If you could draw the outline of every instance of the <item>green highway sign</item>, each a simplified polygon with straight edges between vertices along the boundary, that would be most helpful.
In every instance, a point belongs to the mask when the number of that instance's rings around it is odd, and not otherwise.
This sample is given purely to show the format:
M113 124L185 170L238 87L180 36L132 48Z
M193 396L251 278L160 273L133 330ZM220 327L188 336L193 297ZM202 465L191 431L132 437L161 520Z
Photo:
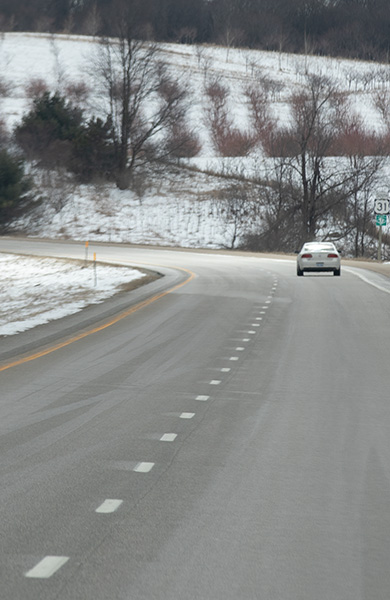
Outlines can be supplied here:
M387 224L387 215L385 214L377 214L376 217L376 225L379 226L386 226Z

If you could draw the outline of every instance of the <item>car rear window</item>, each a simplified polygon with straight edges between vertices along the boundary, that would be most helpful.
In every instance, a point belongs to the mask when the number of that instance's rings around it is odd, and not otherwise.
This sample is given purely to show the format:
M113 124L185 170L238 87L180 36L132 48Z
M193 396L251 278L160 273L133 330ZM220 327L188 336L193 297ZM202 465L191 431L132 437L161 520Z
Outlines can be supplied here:
M307 244L309 245L305 245L304 250L317 251L325 250L328 251L334 251L336 250L333 244Z

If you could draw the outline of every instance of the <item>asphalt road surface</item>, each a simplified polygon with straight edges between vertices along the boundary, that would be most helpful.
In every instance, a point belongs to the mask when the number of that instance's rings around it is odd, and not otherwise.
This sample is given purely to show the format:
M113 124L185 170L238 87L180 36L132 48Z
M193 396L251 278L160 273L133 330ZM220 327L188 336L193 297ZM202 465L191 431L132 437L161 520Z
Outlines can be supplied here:
M390 298L387 279L367 273L362 279L346 268L340 278L318 274L296 277L294 261L212 253L145 249L105 245L98 248L98 259L145 265L167 274L164 278L81 314L0 342L0 597L9 600L387 600L390 596ZM83 258L83 245L0 241L0 250Z

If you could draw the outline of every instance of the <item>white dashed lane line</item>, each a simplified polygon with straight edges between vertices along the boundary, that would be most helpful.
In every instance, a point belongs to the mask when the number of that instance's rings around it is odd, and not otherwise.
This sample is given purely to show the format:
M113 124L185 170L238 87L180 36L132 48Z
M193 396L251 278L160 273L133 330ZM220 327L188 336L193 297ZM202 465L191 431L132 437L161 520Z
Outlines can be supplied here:
M195 415L195 413L184 412L180 414L180 418L183 419L192 419Z
M25 576L29 578L48 579L58 571L69 559L69 557L61 556L47 556L40 561L37 565L27 572L26 571Z
M177 434L173 433L165 433L160 439L160 441L168 442L172 442L176 440Z
M63 556L47 556L34 567L25 573L25 576L29 578L38 578L45 579L49 578L53 575L64 565L68 562L69 557ZM117 511L122 504L124 500L116 499L106 499L95 511L96 513L107 514ZM156 464L152 462L139 462L133 469L134 472L141 473L149 473ZM258 314L262 315L266 314L264 310L268 309L277 286L276 280L272 289L272 293L258 311ZM159 439L164 442L171 442L175 441L177 437L177 433L165 433ZM196 413L184 412L178 416L182 419L192 419ZM205 402L209 400L211 396L205 395L197 395L194 399ZM210 380L209 385L219 385L221 380ZM228 367L224 367L219 370L225 374L232 370ZM239 361L239 356L230 356L229 361ZM240 352L244 351L245 347L238 346L235 350ZM252 335L256 334L256 330L250 330L246 333ZM252 323L251 327L260 327L260 323ZM259 316L254 318L255 321L260 321L264 318ZM242 342L249 342L252 338L243 338Z
M142 473L146 473L150 472L153 468L155 464L156 463L150 462L140 462L133 468L134 472Z
M96 509L95 513L101 513L106 514L115 512L120 506L123 502L123 500L115 499L107 499Z

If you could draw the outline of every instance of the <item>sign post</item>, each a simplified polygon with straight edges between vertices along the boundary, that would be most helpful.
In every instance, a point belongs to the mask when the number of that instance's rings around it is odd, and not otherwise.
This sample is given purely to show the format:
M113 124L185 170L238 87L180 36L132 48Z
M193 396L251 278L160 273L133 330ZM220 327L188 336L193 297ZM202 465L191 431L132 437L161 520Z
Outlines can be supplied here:
M378 255L377 257L378 261L382 261L382 227L387 225L387 216L389 213L390 203L389 199L385 198L376 199L374 209L376 217L376 224L379 228L378 243Z

